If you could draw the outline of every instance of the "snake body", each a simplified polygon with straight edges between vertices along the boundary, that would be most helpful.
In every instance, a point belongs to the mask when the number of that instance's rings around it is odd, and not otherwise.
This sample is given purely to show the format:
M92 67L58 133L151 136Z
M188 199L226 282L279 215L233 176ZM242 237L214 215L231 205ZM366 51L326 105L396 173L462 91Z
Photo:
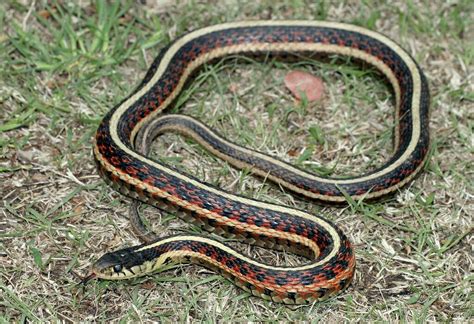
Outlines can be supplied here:
M376 198L396 191L412 179L423 166L429 147L428 121L429 99L428 85L422 71L412 57L397 44L381 34L359 27L342 23L299 21L253 21L221 24L193 31L177 39L160 53L136 90L107 113L100 124L95 139L94 154L100 173L111 185L124 194L147 203L183 212L183 216L205 229L240 241L280 250L288 250L311 258L307 264L294 267L273 266L255 260L218 241L204 236L183 234L153 240L141 245L105 254L92 267L92 276L105 279L124 279L152 272L169 262L196 262L219 271L240 287L262 298L285 303L306 303L327 298L346 288L351 281L355 268L355 257L353 247L344 233L328 220L300 210L241 197L204 183L187 174L181 173L171 166L150 159L137 148L137 138L149 138L166 131L176 131L192 137L212 152L239 168L248 168L254 173L267 178L299 194L325 202L345 202L347 194L354 199ZM163 115L163 111L172 104L194 71L205 63L230 55L304 55L315 54L347 56L372 65L382 73L393 87L396 104L395 150L393 156L379 168L359 176L341 179L323 177L303 171L277 159L231 143L190 117ZM144 135L147 125L152 134Z

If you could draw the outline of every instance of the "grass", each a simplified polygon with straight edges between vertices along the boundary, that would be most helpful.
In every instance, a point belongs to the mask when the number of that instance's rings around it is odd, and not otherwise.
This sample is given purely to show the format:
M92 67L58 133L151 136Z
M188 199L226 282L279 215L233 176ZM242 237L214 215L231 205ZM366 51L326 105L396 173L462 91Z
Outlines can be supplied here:
M0 194L3 198L0 207L0 317L2 322L45 321L222 321L362 321L381 322L472 321L472 275L473 155L474 48L473 7L468 0L454 2L374 1L353 2L271 1L226 2L160 1L144 5L134 2L53 2L48 4L9 0L0 5ZM224 189L257 199L284 204L323 214L343 228L357 248L358 269L352 286L334 299L306 307L287 307L251 297L218 275L196 266L174 266L153 276L125 282L92 282L82 289L77 284L92 262L106 250L139 243L131 232L126 217L129 200L109 188L98 176L91 153L92 138L102 115L136 86L159 49L188 30L225 21L267 18L324 19L354 23L388 34L413 54L429 77L432 99L431 129L433 141L430 159L420 177L396 195L377 203L354 202L343 208L325 207L303 200L212 157L191 141L174 135L164 135L155 146L155 156ZM318 62L309 60L294 63L256 62L231 58L205 68L181 96L175 110L198 117L231 140L281 158L315 173L338 176L359 174L381 164L390 154L393 122L390 118L393 106L390 90L375 73L341 60ZM299 68L320 76L327 86L324 101L315 104L295 102L281 83L286 72ZM150 208L145 211L157 231L200 231L168 214L161 215ZM298 264L294 256L241 246L248 253L283 264Z

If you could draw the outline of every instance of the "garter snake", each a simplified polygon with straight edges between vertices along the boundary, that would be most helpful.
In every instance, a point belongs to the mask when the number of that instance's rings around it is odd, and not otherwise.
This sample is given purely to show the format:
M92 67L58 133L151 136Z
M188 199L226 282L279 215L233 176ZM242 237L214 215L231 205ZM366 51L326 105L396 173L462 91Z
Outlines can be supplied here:
M245 242L279 250L288 250L310 257L309 263L295 267L272 266L251 258L220 242L204 236L185 234L150 240L141 245L123 249L105 254L93 265L90 278L123 279L150 273L169 262L196 262L218 270L241 288L265 299L286 303L306 303L330 297L348 286L355 271L355 257L352 245L344 233L328 220L304 211L242 197L204 183L190 175L178 172L174 167L150 159L136 147L138 134L146 144L149 138L166 131L175 131L192 137L211 152L239 168L249 168L254 174L266 177L298 194L326 202L345 202L345 194L355 199L371 199L395 192L412 179L423 166L429 147L428 121L429 95L427 82L420 68L409 54L386 36L357 26L339 23L310 21L255 21L227 23L208 27L190 32L175 40L159 54L135 91L106 114L95 136L94 154L100 173L106 181L123 194L156 206L164 206L180 211L183 216L210 231ZM230 55L303 55L315 54L347 56L371 65L381 72L394 89L396 109L395 113L394 154L381 167L356 177L341 179L323 177L303 171L280 160L229 142L191 117L161 114L174 101L194 71L205 63ZM152 134L140 135L148 124Z

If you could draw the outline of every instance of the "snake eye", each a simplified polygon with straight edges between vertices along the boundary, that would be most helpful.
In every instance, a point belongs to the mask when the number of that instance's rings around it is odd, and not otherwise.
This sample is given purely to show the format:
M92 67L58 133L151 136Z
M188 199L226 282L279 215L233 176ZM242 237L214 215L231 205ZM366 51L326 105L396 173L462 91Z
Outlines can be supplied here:
M114 266L113 269L115 273L118 273L122 271L122 265L118 264Z

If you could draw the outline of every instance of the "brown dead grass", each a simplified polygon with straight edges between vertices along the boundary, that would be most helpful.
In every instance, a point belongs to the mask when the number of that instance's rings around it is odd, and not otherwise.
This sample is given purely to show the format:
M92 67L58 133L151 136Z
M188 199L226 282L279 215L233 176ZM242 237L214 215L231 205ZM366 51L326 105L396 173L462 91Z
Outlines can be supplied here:
M106 251L137 243L126 218L129 200L107 187L97 174L91 153L92 136L100 116L133 89L163 42L146 50L137 50L119 66L100 68L75 62L62 73L25 69L19 75L14 71L34 63L10 43L18 34L13 25L29 34L39 29L45 47L56 48L52 32L39 23L35 14L47 8L40 3L31 6L27 1L3 3L5 28L0 32L0 45L7 47L1 54L8 64L1 68L0 93L0 119L5 126L17 117L19 108L37 107L24 125L1 133L0 214L0 312L3 321L138 321L280 321L321 320L325 322L356 321L472 321L472 218L474 214L473 165L473 96L472 25L459 31L454 12L466 3L435 1L428 7L417 2L384 2L370 7L354 2L326 5L326 19L364 24L373 15L379 15L373 28L397 40L414 55L429 78L432 97L431 127L433 142L432 156L425 170L414 182L386 201L350 208L321 207L286 193L276 186L249 176L209 156L193 143L174 135L164 136L155 149L156 157L180 160L180 168L227 190L255 198L289 205L325 215L343 228L357 247L358 266L354 284L334 300L308 307L286 307L251 297L210 271L194 266L180 266L154 276L121 283L97 282L82 288L77 284L92 262ZM244 64L232 59L224 62L217 68L207 67L196 81L200 85L180 111L199 117L231 140L294 163L308 147L314 146L310 159L300 165L310 170L316 167L334 168L334 174L357 174L380 164L390 153L392 120L386 118L393 108L389 90L374 73L358 77L337 65L314 65L301 67L293 65ZM167 38L173 39L185 31L220 21L249 19L320 18L321 8L311 2L260 4L253 2L239 8L233 1L212 3L184 1L179 4L133 5L118 21L125 25L137 17L145 20L157 15ZM282 83L285 72L295 68L302 68L322 76L328 89L322 103L304 106L294 102ZM195 229L174 218L149 209L156 230L169 232ZM153 27L135 22L128 45L150 39ZM314 144L308 136L308 128L317 124L324 135L324 143ZM97 15L97 7L82 1L78 8L90 16ZM294 257L276 253L277 263L298 262ZM83 84L72 82L88 73L98 74ZM466 11L460 17L473 21L473 12ZM246 250L258 256L262 250ZM99 73L116 70L116 74Z

